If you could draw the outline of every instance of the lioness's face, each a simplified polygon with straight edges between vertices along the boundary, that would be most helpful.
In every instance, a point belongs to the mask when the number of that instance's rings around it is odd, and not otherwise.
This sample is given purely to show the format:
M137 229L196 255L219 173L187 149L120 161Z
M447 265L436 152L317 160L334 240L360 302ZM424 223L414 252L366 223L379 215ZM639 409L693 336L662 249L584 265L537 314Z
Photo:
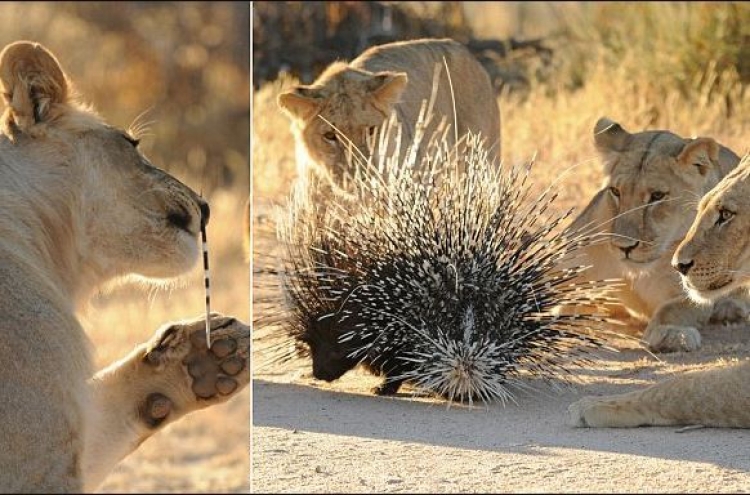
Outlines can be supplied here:
M334 94L318 115L323 118L314 118L302 129L301 136L309 156L329 173L337 184L341 183L345 175L353 173L353 165L358 160L365 160L369 157L373 140L378 130L386 118L387 114L378 110L375 106L366 101L356 105L352 100Z
M76 145L76 155L83 180L82 194L86 197L81 212L86 238L90 244L88 252L102 263L119 263L123 273L134 273L150 278L168 278L186 272L199 258L198 242L202 221L208 222L209 207L195 192L175 178L151 164L138 149L138 142L122 131L103 125L83 132Z
M337 184L341 184L344 177L353 172L354 163L365 161L369 157L379 131L407 84L406 74L387 72L372 73L334 65L313 86L300 86L280 95L278 102L281 107L292 119L298 139L304 147L308 156Z
M672 259L672 266L680 272L683 284L692 298L698 301L710 301L727 294L737 288L750 283L750 211L748 207L750 195L749 166L746 162L723 180L701 200L695 220L686 236L676 250Z
M607 181L607 197L614 219L612 223L610 243L613 250L617 252L621 261L636 269L641 265L646 265L660 258L664 253L672 248L674 241L685 233L693 217L692 209L686 208L692 188L690 182L669 172L674 161L673 157L655 156L642 167L630 167L632 161L638 159L640 152L624 152L623 161L629 162L622 166L615 165Z
M36 43L22 41L7 45L0 54L0 91L5 103L5 110L0 120L4 149L9 163L23 163L25 182L20 188L29 187L36 200L27 202L39 220L34 224L40 234L53 239L49 248L61 269L76 272L63 277L88 280L90 286L115 277L134 273L151 278L168 278L183 273L198 260L198 238L202 221L208 221L208 207L193 191L173 177L152 165L137 149L137 142L125 133L106 124L91 110L79 104L71 95L70 83L56 58L44 47Z
M686 233L695 215L695 202L704 192L707 182L715 173L713 169L718 168L717 143L707 138L687 140L666 131L652 131L630 134L614 123L596 136L597 146L606 159L604 199L611 221L608 225L609 245L620 261L632 270L643 270L665 255L670 255L676 244Z

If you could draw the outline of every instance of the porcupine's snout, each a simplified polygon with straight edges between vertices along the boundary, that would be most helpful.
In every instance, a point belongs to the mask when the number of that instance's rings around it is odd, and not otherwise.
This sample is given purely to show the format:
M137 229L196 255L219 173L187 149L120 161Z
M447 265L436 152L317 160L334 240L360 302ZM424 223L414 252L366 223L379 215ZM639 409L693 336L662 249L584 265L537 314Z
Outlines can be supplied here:
M351 357L357 348L352 346L352 341L340 342L341 333L349 329L349 325L344 325L338 320L334 318L316 318L308 327L305 340L308 346L312 360L313 377L330 382L339 378L358 364L358 359Z
M311 350L313 365L313 376L317 379L324 380L330 382L339 378L348 371L352 369L356 366L357 362L353 359L347 357L346 351L339 346L332 346L323 344L317 346Z
M313 376L317 379L323 380L331 382L339 378L353 367L348 365L340 360L318 358L316 359L313 355Z

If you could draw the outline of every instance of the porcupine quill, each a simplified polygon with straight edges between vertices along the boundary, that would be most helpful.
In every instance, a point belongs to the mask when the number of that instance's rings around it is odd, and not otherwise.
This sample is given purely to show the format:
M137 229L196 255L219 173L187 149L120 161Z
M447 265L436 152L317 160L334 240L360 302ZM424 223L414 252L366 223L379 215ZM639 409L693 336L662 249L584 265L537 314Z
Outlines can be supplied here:
M547 190L530 202L529 168L491 165L478 138L465 135L466 149L448 146L444 129L421 147L419 131L402 160L384 148L390 122L384 125L378 147L370 162L357 162L347 195L324 195L318 184L299 181L290 205L278 224L277 233L283 252L278 273L285 298L277 314L267 314L267 322L278 322L298 353L311 355L314 377L332 382L359 364L386 379L375 393L392 395L404 381L452 400L467 401L515 400L509 388L530 388L520 379L526 375L565 378L569 366L584 362L591 351L606 347L595 329L608 320L602 309L559 315L553 310L561 305L603 308L616 302L607 291L617 285L609 281L582 282L573 280L589 267L581 265L560 270L557 263L595 240L586 234L564 233L559 228L573 210L558 215L550 212L557 193ZM277 359L291 358L288 344Z
M208 249L206 229L206 223L204 219L201 219L201 230L202 244L203 260L204 276L205 298L206 326L205 333L206 331L206 337L207 347L211 349L211 335L210 302L210 279L209 264Z

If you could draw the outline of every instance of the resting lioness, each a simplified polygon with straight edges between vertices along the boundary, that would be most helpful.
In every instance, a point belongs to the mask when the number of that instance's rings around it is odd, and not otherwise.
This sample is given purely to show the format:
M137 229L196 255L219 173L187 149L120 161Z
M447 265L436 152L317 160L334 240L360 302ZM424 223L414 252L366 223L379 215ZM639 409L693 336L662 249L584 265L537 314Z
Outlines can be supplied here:
M152 164L137 150L138 141L126 132L106 124L97 114L74 99L71 84L55 57L38 43L19 42L6 46L0 55L0 85L6 108L0 120L0 363L0 492L78 492L95 488L118 462L159 429L190 412L227 400L250 381L246 362L249 352L250 327L232 318L214 314L210 321L214 332L212 350L206 349L204 318L165 325L149 343L140 344L126 357L94 375L86 337L75 313L104 282L133 273L156 280L177 276L192 267L199 258L198 240L202 223L208 222L209 206L192 190Z
M744 318L747 312L746 303L739 297L728 298L715 307L694 304L685 297L677 272L670 268L670 260L676 246L686 233L694 217L696 201L736 166L740 159L732 151L709 138L685 139L671 132L659 130L630 133L611 120L602 117L596 124L594 130L595 144L604 161L604 185L570 226L571 231L601 231L601 241L584 249L582 258L575 261L593 265L585 274L590 280L624 278L628 285L617 292L617 297L630 314L648 323L642 338L653 351L694 350L700 346L701 337L698 329L711 318L728 321Z
M750 361L741 364L705 371L689 373L638 391L615 396L598 398L587 397L570 406L571 423L576 426L607 427L631 427L645 425L698 425L722 427L750 427ZM671 260L676 273L680 273L685 287L692 298L702 304L738 290L746 290L750 283L750 161L746 158L740 166L725 178L700 201L697 216L685 238L678 247Z
M447 133L450 142L456 130L460 138L469 131L482 136L494 156L500 156L500 115L492 86L487 73L466 47L450 39L426 39L392 43L370 48L349 63L335 62L328 67L312 85L296 87L279 95L278 104L291 119L297 148L298 175L303 176L310 170L340 185L342 177L351 170L347 156L349 143L366 155L368 151L368 137L375 134L393 110L402 128L402 151L411 143L422 102L431 98L436 67L441 71L433 112L436 116L424 133L430 137L442 116L454 127ZM445 73L444 60L448 70L449 80Z

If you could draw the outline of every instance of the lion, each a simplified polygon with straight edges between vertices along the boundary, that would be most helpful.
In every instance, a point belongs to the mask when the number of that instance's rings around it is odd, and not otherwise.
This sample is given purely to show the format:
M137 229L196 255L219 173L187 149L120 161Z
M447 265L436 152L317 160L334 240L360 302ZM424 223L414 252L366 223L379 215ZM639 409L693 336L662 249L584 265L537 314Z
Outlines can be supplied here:
M250 327L233 318L212 313L213 346L208 350L204 336L205 318L165 324L149 342L137 346L128 356L93 374L89 343L76 314L98 287L114 279L130 275L157 281L172 278L185 272L198 261L201 224L209 221L209 206L193 190L150 163L138 149L135 137L106 123L94 110L78 102L71 82L52 53L37 42L19 41L6 46L0 54L0 86L6 107L0 119L0 361L0 435L6 446L0 453L0 492L77 492L94 490L119 461L154 433L188 413L225 401L247 385Z
M750 427L750 361L729 366L690 373L633 392L607 397L587 397L571 405L569 410L571 425L594 427L632 427L650 425L700 425L714 427ZM676 249L671 261L675 273L679 273L685 288L692 299L703 305L739 290L746 290L750 285L750 168L750 160L747 156L740 165L701 199L696 217L685 237Z
M402 151L413 141L422 103L431 99L435 70L441 71L432 111L433 117L425 128L425 136L434 136L442 117L455 126L447 132L450 143L454 145L453 136L464 138L470 133L480 139L494 157L500 157L500 115L493 88L487 73L465 46L451 39L422 39L385 44L370 48L349 63L335 61L309 86L300 85L278 95L278 105L290 119L296 145L298 175L303 177L310 171L330 184L341 185L347 175L352 173L352 149L365 154L377 140L381 128L393 112L401 130Z
M733 322L746 318L749 304L745 296L734 294L714 306L693 304L685 295L677 272L671 269L670 262L674 250L687 231L694 217L697 200L737 166L740 157L708 136L688 140L666 130L650 130L631 134L619 124L603 116L594 127L595 145L603 160L605 176L603 186L569 227L569 232L593 232L598 241L584 248L572 263L592 265L584 276L590 280L617 278L624 280L625 286L617 289L615 295L627 312L619 311L618 317L632 317L641 324L647 323L641 340L654 352L693 351L701 345L700 328L710 320Z

